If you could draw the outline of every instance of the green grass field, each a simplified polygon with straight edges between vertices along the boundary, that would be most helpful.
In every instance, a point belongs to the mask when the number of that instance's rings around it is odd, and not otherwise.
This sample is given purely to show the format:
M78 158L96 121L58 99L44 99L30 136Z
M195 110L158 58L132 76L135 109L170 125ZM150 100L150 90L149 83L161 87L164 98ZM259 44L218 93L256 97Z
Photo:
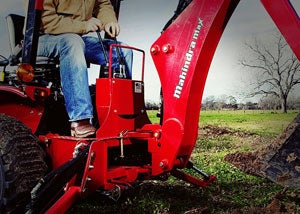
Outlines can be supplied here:
M298 112L299 111L291 111L287 114L278 113L273 111L248 110L248 111L237 110L239 111L201 111L200 120L200 126L210 125L226 127L254 133L262 135L277 135L283 131L288 124L294 119Z
M170 177L167 181L146 181L136 185L135 187L124 192L121 198L116 202L106 199L95 194L73 206L69 213L199 213L202 209L210 213L264 213L268 207L274 208L272 202L279 200L277 208L274 212L280 210L284 213L300 213L300 193L298 190L286 189L266 179L249 175L242 172L231 164L224 161L224 155L238 151L254 151L269 143L284 130L287 125L295 118L299 111L292 111L287 114L283 114L269 111L202 111L199 122L200 128L199 133L199 137L191 157L195 165L207 172L207 173L217 175L217 181L206 189L202 189ZM156 116L156 111L149 111L149 117L153 123L158 123L159 119Z

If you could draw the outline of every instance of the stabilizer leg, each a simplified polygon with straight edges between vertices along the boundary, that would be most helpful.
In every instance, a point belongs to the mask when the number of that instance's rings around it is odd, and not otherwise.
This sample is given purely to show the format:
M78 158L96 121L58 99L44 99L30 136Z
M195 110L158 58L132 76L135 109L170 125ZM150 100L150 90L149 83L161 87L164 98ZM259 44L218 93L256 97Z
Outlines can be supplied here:
M189 160L187 167L189 169L193 169L203 177L203 179L200 179L190 175L184 172L177 169L171 171L171 174L175 177L190 183L200 187L204 188L211 184L217 178L213 175L209 175L204 172L200 169L194 166L194 164L190 161Z

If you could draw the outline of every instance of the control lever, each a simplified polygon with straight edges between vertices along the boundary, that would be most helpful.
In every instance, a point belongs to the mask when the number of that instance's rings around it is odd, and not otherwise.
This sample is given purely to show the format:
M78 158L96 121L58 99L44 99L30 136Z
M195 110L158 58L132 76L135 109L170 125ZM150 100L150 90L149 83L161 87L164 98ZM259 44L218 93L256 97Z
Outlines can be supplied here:
M125 68L126 68L125 64L125 60L124 57L121 56L120 48L117 45L116 48L119 64L119 72L114 73L114 77L122 78L126 78L126 72ZM116 38L116 37L114 38L115 44L118 44L118 42Z
M101 48L103 52L106 64L105 66L101 66L100 73L99 77L108 77L109 75L109 61L106 50L105 49L102 37L99 30L96 31L98 37ZM118 72L113 71L113 77L116 78L126 78L126 69L124 56L123 58L120 51L120 47L116 46L116 50L118 58L119 64L119 69L117 70ZM114 40L116 44L119 44L115 36Z
M101 66L100 71L99 77L101 78L105 77L104 78L109 76L109 62L108 58L107 53L104 46L102 36L101 38L100 30L97 30L96 32L98 37L101 48L104 55L105 60L106 64L105 66Z

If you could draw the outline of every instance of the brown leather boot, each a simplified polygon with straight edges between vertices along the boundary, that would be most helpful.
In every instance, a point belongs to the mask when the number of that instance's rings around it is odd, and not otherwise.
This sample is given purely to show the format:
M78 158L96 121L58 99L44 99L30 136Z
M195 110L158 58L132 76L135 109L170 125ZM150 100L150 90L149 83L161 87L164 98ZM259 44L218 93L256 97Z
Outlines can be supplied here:
M83 120L75 121L71 122L71 136L80 138L84 138L89 136L95 134L96 130L91 124L90 125L89 119L87 119Z

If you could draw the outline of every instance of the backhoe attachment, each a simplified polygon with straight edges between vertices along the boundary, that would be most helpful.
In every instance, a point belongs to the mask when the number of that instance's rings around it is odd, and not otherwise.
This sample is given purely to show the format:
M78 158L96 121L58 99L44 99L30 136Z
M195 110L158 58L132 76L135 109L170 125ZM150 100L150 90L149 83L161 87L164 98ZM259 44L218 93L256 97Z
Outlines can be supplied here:
M262 176L282 185L295 188L300 188L300 113L298 116L276 140L274 144L267 150L266 149L265 155L258 159L261 163L261 167L260 172Z
M257 151L253 153L245 153L239 152L234 154L230 154L225 157L225 159L233 164L243 171L247 173L266 178L285 187L300 188L300 114L288 125L288 126L283 133L279 136L264 149Z

